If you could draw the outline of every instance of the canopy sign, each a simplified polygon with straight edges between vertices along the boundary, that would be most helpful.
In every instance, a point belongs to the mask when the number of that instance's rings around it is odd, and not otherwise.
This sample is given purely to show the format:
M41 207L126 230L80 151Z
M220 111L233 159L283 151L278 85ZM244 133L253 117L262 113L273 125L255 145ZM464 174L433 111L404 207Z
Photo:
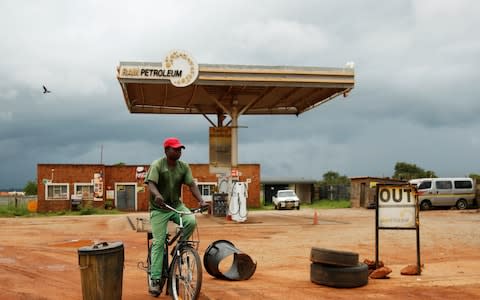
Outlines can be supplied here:
M180 87L185 87L190 85L197 79L199 72L199 67L197 63L193 58L193 57L184 51L178 50L174 50L169 53L164 60L163 63L158 65L139 63L135 65L120 65L118 72L118 79L146 79L169 80L173 86Z

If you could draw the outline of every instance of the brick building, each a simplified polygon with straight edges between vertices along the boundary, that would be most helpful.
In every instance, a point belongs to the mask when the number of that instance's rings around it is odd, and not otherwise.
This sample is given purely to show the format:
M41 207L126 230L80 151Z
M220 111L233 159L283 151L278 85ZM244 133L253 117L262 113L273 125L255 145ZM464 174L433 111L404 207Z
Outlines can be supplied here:
M104 207L107 203L120 210L131 211L148 211L148 201L150 196L147 186L143 184L144 177L150 165L115 165L93 164L37 164L38 198L38 212L69 210L78 207L84 207L89 205L95 207ZM260 164L241 164L238 168L240 174L239 181L248 182L248 190L247 207L260 207ZM209 164L190 164L193 176L205 200L211 199L211 195L217 190L218 175L209 173ZM183 186L182 193L182 198L186 205L190 207L196 206L196 201L191 194L187 186Z

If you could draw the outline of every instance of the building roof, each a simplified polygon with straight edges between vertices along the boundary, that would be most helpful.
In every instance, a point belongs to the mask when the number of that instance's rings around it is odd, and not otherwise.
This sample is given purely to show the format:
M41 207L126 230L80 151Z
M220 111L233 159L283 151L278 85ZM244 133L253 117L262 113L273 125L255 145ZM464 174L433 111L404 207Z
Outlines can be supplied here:
M310 178L298 177L274 177L262 176L260 180L261 184L313 184L317 182L318 182L318 180Z
M353 181L356 180L371 180L388 181L403 182L407 182L404 180L397 179L386 177L380 177L362 176L357 176L353 177L349 177L349 179Z

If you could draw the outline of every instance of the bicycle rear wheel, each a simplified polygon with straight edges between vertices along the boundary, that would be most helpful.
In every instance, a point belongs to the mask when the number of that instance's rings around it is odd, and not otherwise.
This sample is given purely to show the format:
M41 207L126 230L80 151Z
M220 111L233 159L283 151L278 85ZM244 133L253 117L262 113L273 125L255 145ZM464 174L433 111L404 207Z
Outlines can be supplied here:
M178 255L173 259L169 277L170 279L169 292L173 299L180 299L184 300L189 299L198 299L200 293L202 282L202 267L200 257L197 251L193 248L189 246L186 246L181 248Z

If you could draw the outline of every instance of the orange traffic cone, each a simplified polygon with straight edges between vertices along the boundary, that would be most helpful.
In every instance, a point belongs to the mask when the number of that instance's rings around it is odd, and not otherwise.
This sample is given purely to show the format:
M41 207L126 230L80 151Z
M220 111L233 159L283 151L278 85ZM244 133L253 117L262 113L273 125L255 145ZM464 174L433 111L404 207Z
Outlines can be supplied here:
M314 211L313 220L313 225L318 225L318 215L317 210Z

